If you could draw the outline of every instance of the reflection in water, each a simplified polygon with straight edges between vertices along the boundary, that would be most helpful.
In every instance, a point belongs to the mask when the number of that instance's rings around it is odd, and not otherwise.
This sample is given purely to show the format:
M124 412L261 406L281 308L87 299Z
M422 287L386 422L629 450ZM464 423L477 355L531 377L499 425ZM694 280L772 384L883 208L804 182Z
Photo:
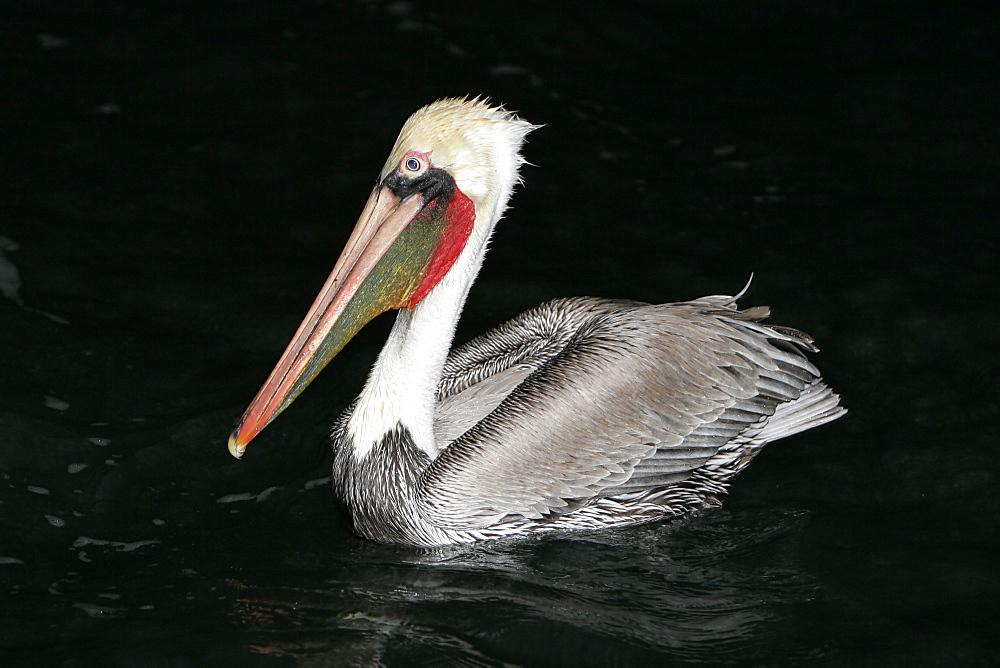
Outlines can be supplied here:
M332 660L445 660L531 662L594 665L625 657L638 660L664 654L680 659L720 660L753 658L752 646L763 656L779 657L780 621L791 606L812 598L818 587L795 558L794 534L807 518L795 512L741 520L735 527L726 511L712 511L700 517L612 532L496 542L485 545L413 550L353 542L333 563L308 565L328 569L323 588L276 588L246 583L236 610L259 652L303 657L323 655ZM807 651L789 648L786 658L808 656Z

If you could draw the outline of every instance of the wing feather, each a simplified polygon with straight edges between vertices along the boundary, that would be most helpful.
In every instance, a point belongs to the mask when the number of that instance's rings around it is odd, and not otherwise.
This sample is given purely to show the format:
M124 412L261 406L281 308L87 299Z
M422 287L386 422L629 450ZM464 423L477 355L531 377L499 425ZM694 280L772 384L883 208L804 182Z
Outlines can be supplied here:
M422 475L417 490L422 515L439 526L455 529L477 529L518 518L551 519L601 498L664 487L685 480L706 464L733 474L751 458L724 453L751 427L758 431L779 406L796 399L819 375L800 351L812 342L794 330L770 328L758 322L767 309L736 310L731 298L713 297L691 302L657 305L584 298L553 301L525 314L459 349L449 360L438 396L446 400L517 364L531 370L487 414L449 444Z

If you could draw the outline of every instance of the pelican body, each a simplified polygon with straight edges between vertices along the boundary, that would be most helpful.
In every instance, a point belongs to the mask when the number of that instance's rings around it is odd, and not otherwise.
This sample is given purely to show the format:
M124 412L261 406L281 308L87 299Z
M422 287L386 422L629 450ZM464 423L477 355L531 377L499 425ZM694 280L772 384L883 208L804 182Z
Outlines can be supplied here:
M737 297L713 296L680 303L654 305L631 301L582 297L549 301L451 351L451 345L460 312L486 252L487 243L519 179L522 144L534 126L481 99L442 99L419 110L406 122L340 259L289 345L228 441L231 454L241 458L250 440L275 418L369 320L390 308L400 312L362 392L333 427L333 489L358 535L373 541L431 546L566 529L595 529L651 521L718 504L729 483L766 443L834 420L846 412L804 353L816 350L810 338L797 330L764 324L767 308L738 309Z

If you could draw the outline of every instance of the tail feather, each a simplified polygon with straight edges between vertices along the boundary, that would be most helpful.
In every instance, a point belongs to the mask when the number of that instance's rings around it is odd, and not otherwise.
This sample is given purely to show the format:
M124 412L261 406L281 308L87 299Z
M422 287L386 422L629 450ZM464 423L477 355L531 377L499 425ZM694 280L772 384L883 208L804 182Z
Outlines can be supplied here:
M840 397L818 378L815 382L805 388L797 400L779 405L760 432L754 436L754 440L759 440L765 443L792 435L837 419L847 412L845 407L839 405Z

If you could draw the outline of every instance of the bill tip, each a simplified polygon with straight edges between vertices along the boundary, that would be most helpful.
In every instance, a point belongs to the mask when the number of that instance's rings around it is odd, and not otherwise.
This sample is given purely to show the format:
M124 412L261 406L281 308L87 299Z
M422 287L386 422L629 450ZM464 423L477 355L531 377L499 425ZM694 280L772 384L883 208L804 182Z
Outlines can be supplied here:
M234 431L229 437L228 442L228 449L231 455L235 458L240 459L246 451L246 444L239 443L238 438L238 432Z

